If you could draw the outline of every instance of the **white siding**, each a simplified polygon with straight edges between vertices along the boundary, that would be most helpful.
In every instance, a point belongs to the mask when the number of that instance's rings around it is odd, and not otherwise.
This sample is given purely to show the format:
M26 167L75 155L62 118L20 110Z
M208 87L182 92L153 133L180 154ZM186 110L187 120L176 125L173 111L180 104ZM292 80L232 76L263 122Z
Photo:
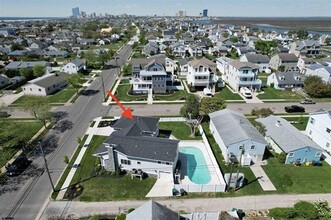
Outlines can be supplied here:
M217 144L218 144L220 148L225 161L228 161L228 157L227 153L228 151L226 146L219 134L215 126L211 120L210 122L210 130Z
M25 95L29 95L46 96L47 94L46 89L38 86L34 84L29 84L22 86L23 91Z
M331 152L331 134L326 131L327 128L331 129L331 119L329 115L325 112L326 113L317 114L319 113L311 115L308 121L308 123L305 131L308 136L309 137L316 143L321 147L327 151ZM329 143L329 147L327 147L327 143Z

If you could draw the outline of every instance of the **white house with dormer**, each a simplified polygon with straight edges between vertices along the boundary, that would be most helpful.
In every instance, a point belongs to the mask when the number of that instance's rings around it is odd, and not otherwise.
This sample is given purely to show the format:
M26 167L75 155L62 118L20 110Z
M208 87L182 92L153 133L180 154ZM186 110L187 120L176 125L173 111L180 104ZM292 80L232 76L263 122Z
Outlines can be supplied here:
M68 63L62 67L61 67L60 71L63 72L70 74L74 74L78 73L78 72L86 69L86 67L84 61L80 59L77 58L73 60Z
M308 136L309 137L322 148L329 152L331 152L331 111L326 111L321 109L313 113L311 113L305 131Z

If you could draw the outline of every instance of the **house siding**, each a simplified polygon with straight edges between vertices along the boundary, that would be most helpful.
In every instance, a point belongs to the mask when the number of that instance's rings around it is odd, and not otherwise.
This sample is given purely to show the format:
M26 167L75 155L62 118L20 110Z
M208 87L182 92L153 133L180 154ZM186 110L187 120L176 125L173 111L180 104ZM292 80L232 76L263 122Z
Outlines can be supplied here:
M300 163L315 161L320 161L321 155L322 155L322 151L308 146L301 148L294 151L292 151L287 154L285 163L287 164L294 163L297 161L300 161ZM293 153L293 156L290 157L291 153Z
M310 115L307 126L305 131L308 136L309 137L322 148L329 152L331 152L331 133L327 133L327 128L331 129L331 118L326 112L321 114L316 114Z

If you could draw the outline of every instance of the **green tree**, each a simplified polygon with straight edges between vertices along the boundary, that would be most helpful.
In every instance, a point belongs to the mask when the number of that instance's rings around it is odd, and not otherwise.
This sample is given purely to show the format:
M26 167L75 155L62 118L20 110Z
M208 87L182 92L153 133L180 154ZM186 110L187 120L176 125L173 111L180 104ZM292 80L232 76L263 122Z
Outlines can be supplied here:
M67 166L69 163L69 159L67 155L64 155L63 163L64 162Z
M180 115L182 115L182 116L187 118L191 117L189 116L190 114L192 118L197 118L199 115L199 108L200 104L199 103L199 99L196 95L192 94L190 94L187 98L183 106L180 110Z
M238 41L237 37L231 37L230 39L229 37L229 41L233 43L237 43Z
M277 47L278 43L275 41L269 41L257 40L254 45L256 49L260 51L264 54L271 54L272 50L272 48L273 48Z
M29 45L28 46L28 41L25 39L23 39L21 43L22 46L24 47L28 47Z
M309 96L319 98L326 98L331 97L331 85L329 84L324 83L320 77L316 76L308 76L304 81L304 90Z
M13 43L11 46L11 51L19 50L23 50L23 46L17 43Z
M281 72L284 72L285 71L285 67L286 66L283 65L279 66L278 70Z
M325 44L328 45L330 45L331 43L331 37L327 37L325 40Z
M294 208L297 214L297 216L307 220L312 220L319 219L318 216L318 211L314 206L313 204L305 201L300 201L294 205Z
M22 105L23 109L30 112L33 117L38 120L42 122L46 129L46 125L49 120L50 122L52 118L51 107L49 104L48 99L47 97L31 96L26 96L28 97L24 102Z
M228 38L229 37L229 33L227 32L226 32L221 35L225 38Z
M308 36L308 32L305 30L301 29L296 32L298 38L301 39L306 39Z
M19 70L20 75L23 76L28 80L32 79L34 78L33 71L31 68L23 68Z
M257 109L259 108L254 108L253 110L252 108L251 114L255 116L257 116L266 117L274 113L273 112L270 108L265 108Z
M45 66L39 65L35 65L33 68L33 73L34 77L39 77L45 74L46 68Z
M75 89L77 94L79 93L79 89L82 88L83 79L81 75L79 74L73 74L71 75L66 77L65 79L68 83L70 85Z
M221 99L214 97L205 97L203 98L202 98L200 103L199 114L204 117L209 116L207 115L213 112L221 110L226 108L226 102L222 99Z

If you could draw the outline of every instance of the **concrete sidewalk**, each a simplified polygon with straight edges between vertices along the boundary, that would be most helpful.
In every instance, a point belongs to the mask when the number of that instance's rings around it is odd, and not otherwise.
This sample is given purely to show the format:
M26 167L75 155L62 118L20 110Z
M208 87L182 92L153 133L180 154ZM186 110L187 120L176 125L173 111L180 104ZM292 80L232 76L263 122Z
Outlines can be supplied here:
M259 183L264 191L276 191L276 189L272 182L271 181L262 168L260 164L255 164L251 166L250 167L253 173L258 180Z
M315 201L319 199L323 199L331 203L331 194L301 194L297 195L273 195L251 196L238 197L218 198L209 198L181 199L155 200L165 206L175 211L183 210L189 213L196 212L206 212L225 211L229 211L233 208L242 209L245 211L254 210L264 210L276 207L286 207L293 206L296 202L304 200L305 201ZM66 218L70 215L71 219L84 217L96 214L117 214L126 211L130 208L137 208L147 201L127 200L129 201L96 202L80 202L72 201L50 202L42 214L40 219L49 219L57 217Z
M19 98L25 94L22 92L21 92L17 94L4 94L0 99L1 102L3 102L5 106L9 106L11 104Z

